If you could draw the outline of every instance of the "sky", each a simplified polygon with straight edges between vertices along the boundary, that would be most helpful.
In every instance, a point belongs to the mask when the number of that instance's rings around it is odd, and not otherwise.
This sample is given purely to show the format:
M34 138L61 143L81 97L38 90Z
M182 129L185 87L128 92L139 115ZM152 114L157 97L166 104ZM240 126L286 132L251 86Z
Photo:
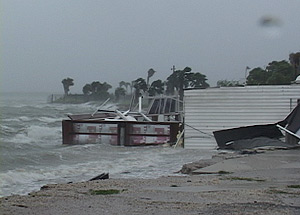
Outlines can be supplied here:
M274 60L287 60L290 53L300 51L300 25L299 0L141 0L0 0L0 38L1 52L0 67L1 71L0 76L1 91L6 92L14 91L63 93L62 79L69 77L73 78L75 85L70 88L70 93L81 93L84 85L95 81L106 82L117 88L119 81L129 82L141 77L146 79L147 71L152 67L156 72L150 81L159 79L164 80L172 73L171 69L174 64L177 69L183 69L187 66L192 68L192 72L199 72L207 76L207 81L211 86L215 86L218 80L242 80L245 76L245 68L265 67L270 62ZM260 24L263 18L271 21L264 25Z

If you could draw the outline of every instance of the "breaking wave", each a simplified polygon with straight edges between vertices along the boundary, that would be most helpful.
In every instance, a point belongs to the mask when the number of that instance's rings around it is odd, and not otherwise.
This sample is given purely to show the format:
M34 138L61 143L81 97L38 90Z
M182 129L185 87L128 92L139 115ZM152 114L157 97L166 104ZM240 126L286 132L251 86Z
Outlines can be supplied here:
M107 144L71 145L70 146L62 145L62 136L61 119L67 119L67 114L93 113L101 104L91 102L77 105L67 104L52 104L46 103L47 96L26 94L26 95L11 94L5 99L0 100L1 113L0 136L0 156L1 160L0 171L0 178L1 196L5 196L13 194L25 194L34 190L38 190L41 186L51 183L60 183L85 181L104 172L109 172L111 178L131 178L135 177L146 178L155 178L164 175L169 175L180 169L183 164L211 156L211 152L207 152L159 147L118 147ZM103 109L111 108L116 110L116 105L112 104L107 104Z

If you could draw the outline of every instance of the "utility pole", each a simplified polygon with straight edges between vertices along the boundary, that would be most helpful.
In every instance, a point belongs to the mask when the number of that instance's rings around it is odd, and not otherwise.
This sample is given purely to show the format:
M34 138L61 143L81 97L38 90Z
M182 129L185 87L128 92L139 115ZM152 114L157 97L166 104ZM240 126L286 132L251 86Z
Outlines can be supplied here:
M247 78L247 73L249 69L252 69L250 67L246 66L245 71L245 84L246 86Z
M174 66L170 69L174 72L175 72L175 68L176 70L175 65L172 65Z

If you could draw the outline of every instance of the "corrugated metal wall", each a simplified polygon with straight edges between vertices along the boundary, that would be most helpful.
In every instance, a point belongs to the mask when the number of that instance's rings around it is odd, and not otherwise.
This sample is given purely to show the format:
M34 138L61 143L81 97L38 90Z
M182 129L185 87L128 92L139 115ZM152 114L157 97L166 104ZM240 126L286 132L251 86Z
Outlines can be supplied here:
M274 123L285 118L288 114L296 105L298 99L300 99L300 85L291 85L289 86L258 86L232 87L214 88L190 90L185 90L184 95L185 131L184 142L185 148L192 149L209 149L216 148L217 145L212 133L213 131L236 127L260 124Z

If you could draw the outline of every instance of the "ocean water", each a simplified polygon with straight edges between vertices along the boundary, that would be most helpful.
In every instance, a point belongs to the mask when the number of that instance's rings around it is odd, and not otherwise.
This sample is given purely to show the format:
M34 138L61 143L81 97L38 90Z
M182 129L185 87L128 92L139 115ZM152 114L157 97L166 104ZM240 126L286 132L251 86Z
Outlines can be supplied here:
M100 104L93 103L77 104L57 104L47 103L47 98L48 94L42 93L2 93L0 96L0 196L6 196L16 194L24 195L32 191L39 190L41 186L51 183L61 183L86 181L104 172L109 172L111 178L155 178L165 175L176 175L176 171L180 170L183 164L211 157L212 151L189 150L181 148L175 148L161 146L131 147L112 146L104 143L100 144L74 145L62 145L62 134L61 121L67 118L67 114L89 113L93 113ZM115 104L106 104L111 107L115 107Z

